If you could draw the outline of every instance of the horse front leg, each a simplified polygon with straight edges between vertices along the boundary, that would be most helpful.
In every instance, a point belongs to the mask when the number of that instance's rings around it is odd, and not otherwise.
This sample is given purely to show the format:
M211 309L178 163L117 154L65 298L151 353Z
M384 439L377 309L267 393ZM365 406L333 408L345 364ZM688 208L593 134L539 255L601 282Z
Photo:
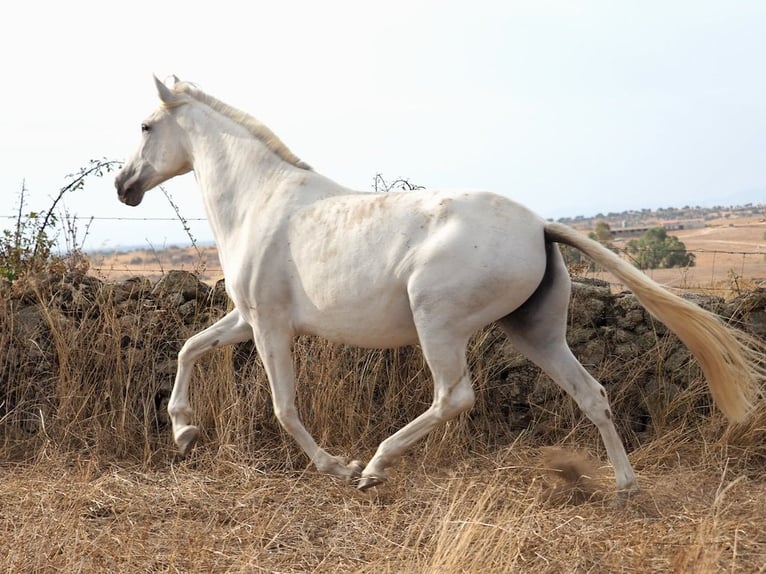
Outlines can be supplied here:
M275 416L280 424L296 441L319 471L348 479L358 477L364 465L358 461L347 462L340 457L333 457L320 447L305 428L299 417L295 404L295 378L292 351L292 334L288 332L280 332L276 329L263 329L259 326L253 329L255 343L270 385Z
M234 309L214 324L187 340L179 353L177 373L168 406L168 412L172 423L173 437L181 455L185 455L191 450L199 435L199 428L190 424L193 414L189 401L189 385L193 366L200 357L212 349L248 340L252 337L252 331L249 325L243 320L238 311Z

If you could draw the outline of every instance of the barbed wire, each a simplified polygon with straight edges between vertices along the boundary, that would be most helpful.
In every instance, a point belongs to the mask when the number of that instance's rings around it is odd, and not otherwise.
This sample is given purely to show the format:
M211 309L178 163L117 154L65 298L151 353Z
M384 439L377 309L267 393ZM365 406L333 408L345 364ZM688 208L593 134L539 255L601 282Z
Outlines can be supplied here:
M178 221L178 217L133 217L129 216L125 217L87 216L89 217L77 217L77 219L101 221L157 221L161 222L174 221ZM185 219L188 221L207 221L207 218L203 217L190 217ZM0 219L17 219L18 215L0 215Z
M117 217L111 216L90 216L86 217L78 217L78 219L84 219L96 221L146 221L169 222L174 222L178 221L178 217L157 217L123 216ZM717 250L701 248L693 249L682 249L662 248L662 252L669 253L681 252L694 253L725 254L740 255L766 255L766 250L754 251L741 251ZM186 217L186 221L208 221L207 217ZM0 219L17 219L19 215L0 215ZM619 248L615 250L623 254L627 253L626 248ZM651 246L642 250L651 250Z
M173 254L164 255L162 250L143 257L147 264L141 262L131 263L127 261L119 262L108 262L111 254L102 252L89 255L91 272L104 278L146 275L163 275L172 270L185 270L195 273L205 280L216 280L224 276L224 272L214 257L211 265L207 264L211 257L198 257L192 260L173 261ZM706 249L706 253L742 256L742 261L718 264L725 272L715 272L715 262L712 269L701 271L706 276L710 274L709 282L701 282L704 278L700 275L696 280L691 279L689 284L674 285L670 282L678 280L660 281L667 289L680 293L693 292L715 294L729 294L742 289L739 283L751 284L756 287L766 287L766 277L760 277L761 267L757 273L747 271L749 266L763 264L766 253L761 252L717 251ZM606 271L588 271L582 276L578 273L575 266L572 270L574 279L581 278L596 278L606 281L615 292L629 290L627 286ZM656 272L678 271L679 277L685 277L686 272L695 272L697 266L684 267L647 269L643 271L652 278ZM149 249L138 249L121 253L126 257L137 252L152 251Z
M152 268L138 265L134 266L126 266L122 265L118 266L111 265L107 266L103 266L91 265L89 270L105 275L112 273L132 273L137 274L142 273L161 274L168 273L169 267L164 268L160 267ZM199 274L204 275L223 275L223 268L206 267L202 270L197 269L195 265L173 265L172 269L181 271L188 270L187 267Z
M193 265L177 265L165 267L123 266L106 266L90 265L90 271L100 277L108 279L110 275L132 276L147 275L164 275L170 270L192 271L203 279L208 278L224 278L223 268L206 266L201 270ZM737 290L731 286L699 285L688 286L664 284L665 288L671 291L682 293L687 292L717 294L715 293L730 294ZM623 282L601 278L618 291L630 291L628 287ZM573 281L582 280L581 276L573 276ZM756 286L764 287L766 284Z
M163 274L171 269L192 270L206 276L223 277L223 268L209 266L199 257L197 263L186 261L182 263L174 262L168 258L167 264L155 255L154 260L158 263L150 268L141 264L119 263L114 262L107 265L99 265L98 258L107 257L112 253L121 253L126 254L138 251L157 251L150 246L143 248L133 246L122 251L118 248L90 253L91 271L105 277L112 275ZM762 263L766 257L766 241L763 249L749 250L697 248L663 249L664 253L684 252L695 256L699 254L712 255L714 259L718 256L739 256L742 260L735 264L737 271L732 267L732 272L739 272L740 276L744 275L745 267L751 264L752 258L759 258L758 263ZM79 218L95 221L128 222L178 222L178 217L126 216L108 216L97 215ZM688 291L719 293L731 292L731 287L718 287L711 284L708 286L696 285L692 287L665 285L670 289L681 292ZM621 246L614 250L630 259L634 259L637 252L631 253ZM202 222L207 221L207 217L188 217L185 221ZM17 215L0 215L0 220L16 220ZM611 280L608 283L614 287L625 287L620 282ZM647 247L639 251L651 252L653 248ZM655 269L644 270L651 275ZM681 267L678 272L683 272L685 268ZM694 269L693 265L687 269ZM726 265L724 262L717 265Z

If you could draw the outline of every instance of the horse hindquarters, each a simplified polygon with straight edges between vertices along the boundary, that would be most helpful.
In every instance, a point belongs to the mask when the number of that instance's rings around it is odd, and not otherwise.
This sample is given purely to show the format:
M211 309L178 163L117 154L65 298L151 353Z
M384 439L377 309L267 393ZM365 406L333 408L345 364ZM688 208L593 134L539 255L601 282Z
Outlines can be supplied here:
M500 320L498 324L508 336L516 349L536 364L576 401L585 414L598 428L615 471L617 492L625 492L637 489L636 478L613 422L609 403L603 386L594 379L574 356L566 343L567 313L571 289L571 282L558 246L546 243L547 263L546 272L542 282L531 298L517 310Z

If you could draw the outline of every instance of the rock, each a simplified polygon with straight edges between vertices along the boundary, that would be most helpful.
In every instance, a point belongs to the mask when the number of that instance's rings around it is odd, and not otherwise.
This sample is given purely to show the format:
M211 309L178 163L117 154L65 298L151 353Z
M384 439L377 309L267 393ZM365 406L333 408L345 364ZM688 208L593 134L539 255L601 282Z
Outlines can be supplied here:
M219 279L210 293L211 305L227 311L230 306L230 302L225 285L225 279Z
M570 322L576 324L595 327L604 324L606 317L607 303L609 299L610 295L608 284L604 282L594 280L587 282L572 282L572 296L569 308Z
M766 338L766 289L760 288L751 292L745 293L732 300L726 307L724 314L730 317L737 323L759 337Z
M606 340L602 338L597 338L586 342L585 344L578 348L575 354L583 365L587 368L593 368L601 364L607 356L607 349Z
M578 346L598 336L598 330L593 328L582 327L578 325L572 325L567 331L567 342L572 347Z
M143 299L146 295L150 293L152 286L151 282L148 278L140 277L134 277L125 280L119 283L107 283L102 286L97 298L100 303L103 304L109 301L117 305L130 300L135 301Z
M19 341L29 341L38 339L43 332L47 330L47 323L42 314L41 309L38 305L28 305L22 307L13 313L13 320L11 325L13 337Z
M666 372L672 374L684 368L692 358L692 356L688 350L684 347L680 347L672 353L663 363L663 367Z
M173 270L162 276L154 286L152 292L155 296L163 298L173 297L173 301L179 299L173 295L181 295L180 302L181 303L191 300L201 300L208 296L210 290L209 286L201 282L197 276L187 271Z
M42 273L2 286L4 296L0 314L0 397L5 397L7 421L23 420L44 408L48 432L71 432L72 419L56 410L66 403L56 394L63 380L70 397L83 397L84 413L95 406L92 397L108 396L110 408L76 424L86 425L100 419L116 424L110 417L121 408L129 412L119 420L145 421L148 416L165 425L164 407L175 375L177 354L188 337L212 323L231 307L223 280L211 288L186 271L170 271L155 284L139 276L113 285L78 273ZM574 354L605 387L613 402L614 418L628 436L647 426L648 412L659 409L657 396L672 397L700 380L699 369L676 337L647 313L632 294L612 294L607 283L596 281L574 282L566 337ZM498 328L489 327L472 340L468 360L476 382L477 405L469 416L473 430L485 437L501 437L509 428L516 431L566 433L581 414L554 382L515 350ZM298 381L303 393L319 389L310 379L315 376L325 385L347 384L356 379L353 395L361 397L364 404L353 406L360 414L365 405L387 418L380 428L399 428L425 409L432 399L430 375L419 351L413 348L371 352L299 339L295 344ZM233 374L248 381L237 386L243 400L256 402L263 422L275 426L262 368L251 340L235 346L230 355L220 354L216 360L231 356ZM727 303L718 297L694 296L694 301L760 336L766 336L766 289L744 294ZM335 369L342 375L329 380L325 371ZM708 400L702 392L700 402Z

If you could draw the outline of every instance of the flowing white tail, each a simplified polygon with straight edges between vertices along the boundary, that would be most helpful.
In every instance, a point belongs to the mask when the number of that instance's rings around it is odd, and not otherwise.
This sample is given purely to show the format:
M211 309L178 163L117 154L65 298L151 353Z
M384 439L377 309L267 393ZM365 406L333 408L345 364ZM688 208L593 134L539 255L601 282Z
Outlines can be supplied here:
M763 357L751 339L742 333L726 326L716 315L666 290L633 266L597 242L562 224L547 222L545 226L546 236L551 240L577 248L616 276L633 292L643 306L675 333L700 363L712 396L716 404L728 419L734 422L742 422L746 420L759 393L760 383L764 378Z

